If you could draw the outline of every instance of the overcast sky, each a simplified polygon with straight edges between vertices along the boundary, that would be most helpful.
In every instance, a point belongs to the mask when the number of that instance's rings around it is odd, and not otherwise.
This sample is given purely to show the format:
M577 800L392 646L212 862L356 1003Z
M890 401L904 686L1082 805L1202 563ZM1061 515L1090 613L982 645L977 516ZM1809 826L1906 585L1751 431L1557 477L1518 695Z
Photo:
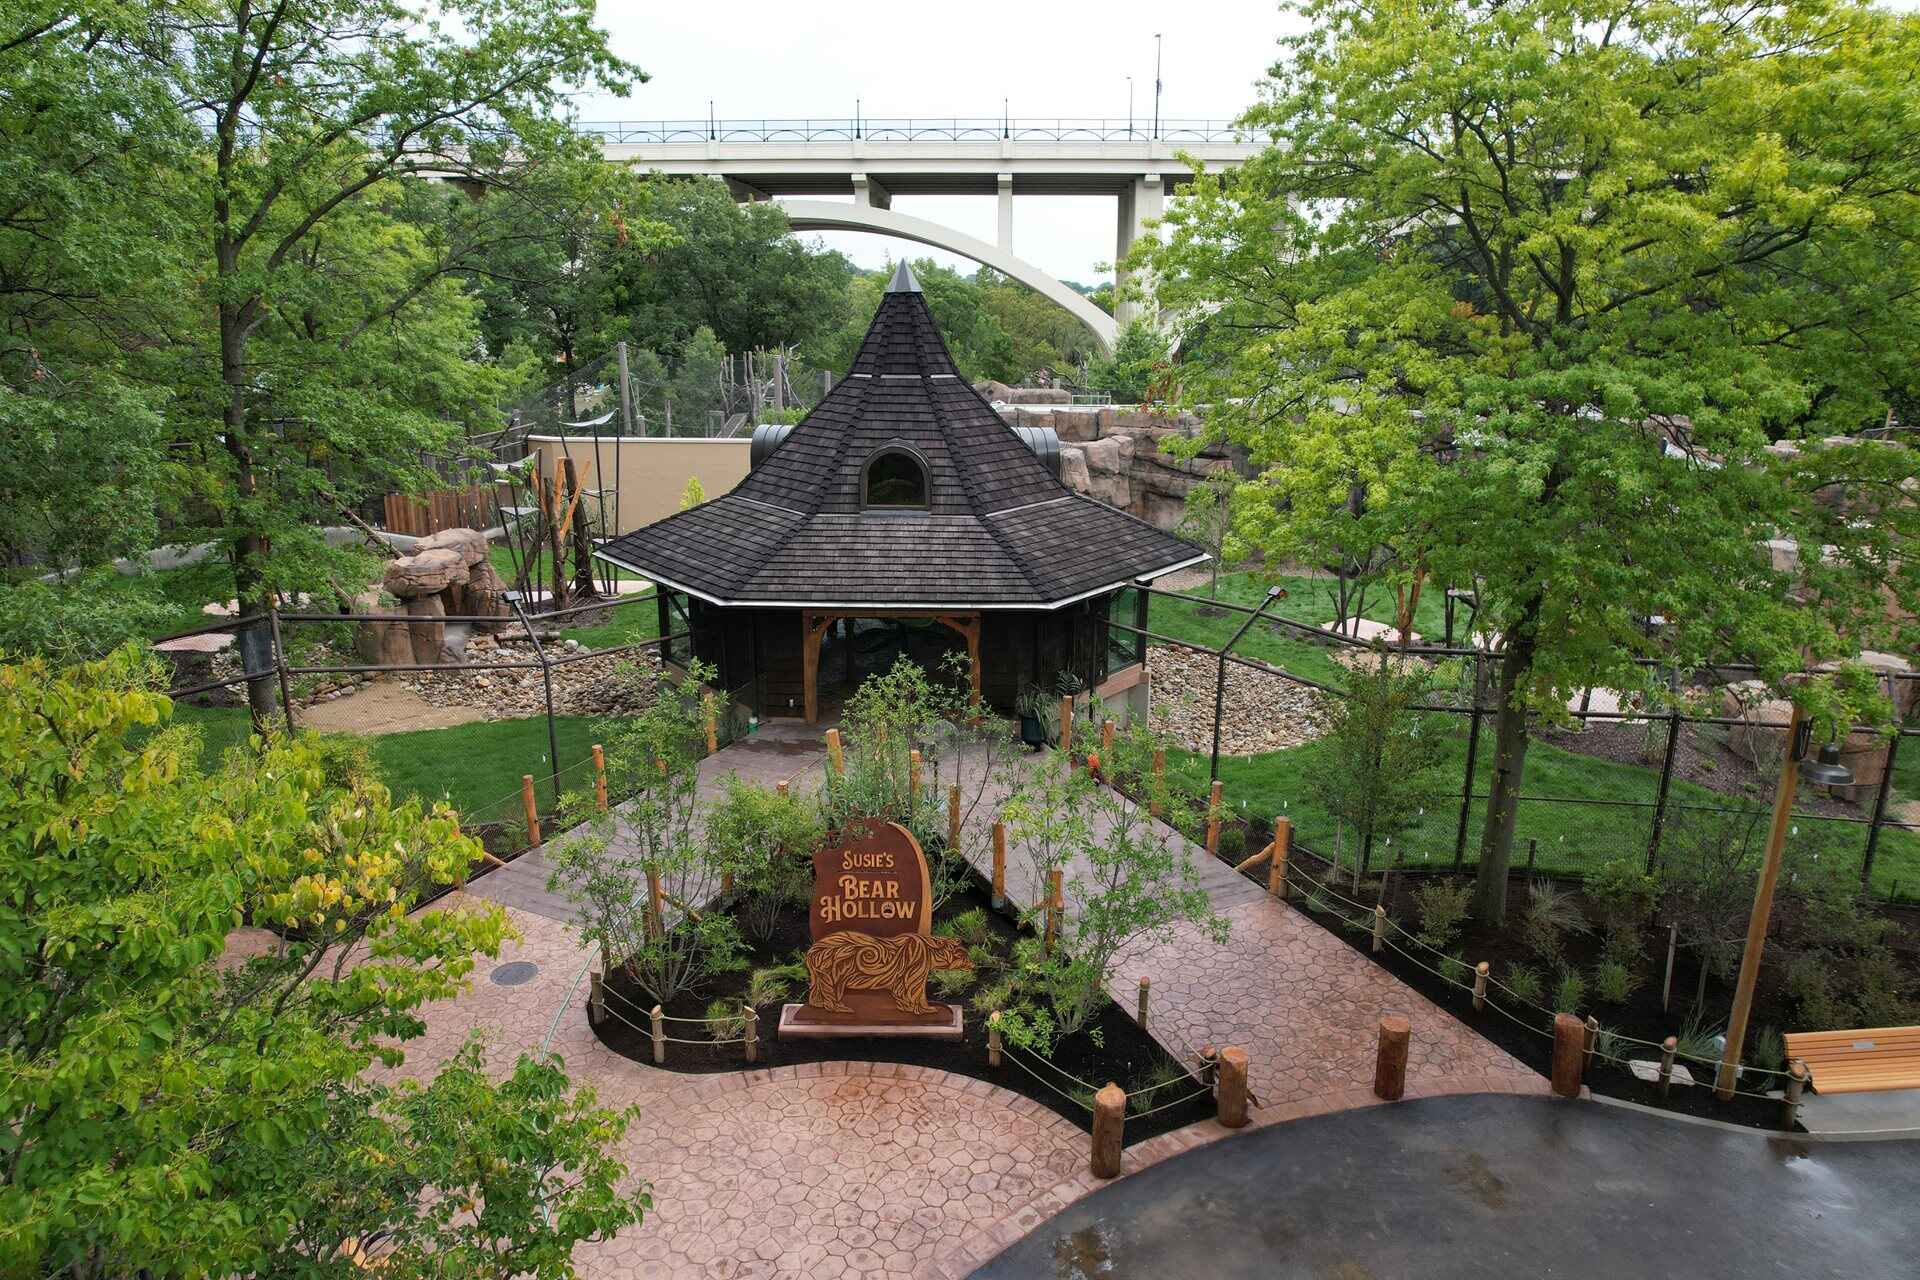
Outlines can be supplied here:
M598 11L616 52L641 66L652 78L623 101L588 96L577 103L582 120L705 119L710 99L719 118L851 118L857 98L864 116L999 117L1004 98L1013 117L1127 117L1129 75L1137 120L1153 114L1154 32L1163 30L1162 119L1231 119L1253 102L1253 84L1275 59L1283 21L1275 0L1205 0L1178 7L1137 1L977 0L949 5L843 0L811 7L752 0L666 6L602 0ZM1115 206L1111 197L1022 197L1015 201L1014 252L1062 277L1093 283L1113 254ZM898 211L936 220L990 242L996 237L993 197L902 197L893 202ZM878 266L898 255L928 256L970 272L974 263L902 241L856 233L826 233L818 237L866 266Z

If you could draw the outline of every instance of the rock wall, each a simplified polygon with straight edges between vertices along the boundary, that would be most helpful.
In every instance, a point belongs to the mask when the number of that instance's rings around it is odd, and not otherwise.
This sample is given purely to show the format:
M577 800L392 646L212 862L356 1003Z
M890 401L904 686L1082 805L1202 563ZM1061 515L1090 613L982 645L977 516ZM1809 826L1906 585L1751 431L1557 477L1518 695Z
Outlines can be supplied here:
M1230 467L1250 475L1243 450L1215 444L1189 462L1167 454L1162 446L1197 432L1200 420L1191 413L1159 414L1136 408L1094 407L1037 411L1009 405L1000 410L1010 426L1053 427L1062 443L1062 478L1072 490L1129 512L1171 532L1182 520L1187 491L1214 471Z

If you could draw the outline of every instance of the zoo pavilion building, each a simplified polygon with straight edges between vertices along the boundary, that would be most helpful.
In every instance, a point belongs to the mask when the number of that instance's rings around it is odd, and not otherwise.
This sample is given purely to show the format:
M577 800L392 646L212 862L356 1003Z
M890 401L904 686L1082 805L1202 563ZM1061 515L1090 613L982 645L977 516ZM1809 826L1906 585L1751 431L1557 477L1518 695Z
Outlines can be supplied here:
M1147 597L1134 584L1204 561L1206 554L1145 521L1070 491L1059 477L1059 445L1051 428L1013 430L961 376L944 345L917 281L903 262L893 277L848 374L801 423L756 430L748 475L728 493L606 543L598 554L657 583L662 636L663 659L677 667L693 657L718 669L717 686L758 716L818 719L868 676L886 671L903 655L931 671L951 652L964 652L976 699L1007 709L1031 686L1055 695L1065 674L1076 688L1116 697L1144 680L1145 638L1107 626L1111 618L1145 630Z

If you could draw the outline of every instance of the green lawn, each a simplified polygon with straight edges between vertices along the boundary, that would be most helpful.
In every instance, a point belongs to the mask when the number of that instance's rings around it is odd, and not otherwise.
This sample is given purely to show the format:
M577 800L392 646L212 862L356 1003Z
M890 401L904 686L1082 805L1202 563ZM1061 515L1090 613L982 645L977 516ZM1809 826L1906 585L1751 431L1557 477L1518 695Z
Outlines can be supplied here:
M384 781L396 795L448 800L470 821L519 817L521 775L533 773L542 810L551 804L549 746L544 715L376 736L368 738ZM248 715L243 709L176 706L174 721L198 728L202 735L202 768L215 769L227 749L245 740L248 732ZM563 788L583 786L594 735L592 717L556 716Z
M1524 864L1531 839L1540 869L1579 872L1614 857L1644 857L1651 835L1652 807L1658 792L1658 769L1590 757L1536 740L1528 749L1524 794L1578 801L1627 801L1636 804L1521 802L1514 859ZM1305 782L1306 771L1328 748L1319 741L1279 752L1221 759L1221 778L1227 805L1267 826L1282 812L1292 819L1298 840L1327 854L1335 848L1335 822L1314 804ZM1441 793L1413 829L1375 846L1375 865L1396 857L1415 866L1451 863L1457 833L1467 741L1467 720L1462 715L1449 742ZM1346 674L1321 645L1275 633L1262 623L1249 632L1234 652L1263 659L1296 674L1339 688ZM1873 888L1878 893L1920 898L1920 834L1883 829L1875 860ZM1226 641L1246 615L1203 616L1195 605L1155 598L1149 630L1211 646ZM1804 816L1796 820L1793 839L1816 847L1821 856L1858 870L1867 834L1865 825ZM1329 582L1282 577L1290 595L1269 611L1315 625L1335 616ZM1669 796L1668 831L1685 818L1686 807L1732 808L1738 801L1700 785L1676 779ZM1896 795L1920 796L1919 740L1903 744L1895 775ZM1207 786L1208 757L1202 753L1174 752L1169 765L1202 796ZM1221 598L1255 605L1264 595L1265 582L1245 573L1222 576ZM1416 612L1416 630L1437 644L1444 632L1442 595L1429 591ZM1474 791L1483 798L1492 783L1491 725L1483 722ZM1466 856L1473 859L1481 833L1486 800L1477 798L1468 808ZM1380 621L1391 621L1391 594L1374 591L1363 614ZM1746 802L1765 806L1767 796Z

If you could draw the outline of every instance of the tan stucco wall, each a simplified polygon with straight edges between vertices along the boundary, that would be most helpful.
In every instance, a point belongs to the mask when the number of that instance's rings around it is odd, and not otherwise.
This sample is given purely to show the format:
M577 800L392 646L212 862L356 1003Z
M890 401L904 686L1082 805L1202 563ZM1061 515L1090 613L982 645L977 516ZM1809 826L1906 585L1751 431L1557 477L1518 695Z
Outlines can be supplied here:
M529 445L541 455L542 473L551 476L557 459L571 456L582 485L588 489L607 488L606 507L610 520L613 514L613 490L617 476L619 495L619 533L630 532L676 512L689 478L697 477L709 500L729 491L745 477L749 468L750 439L743 438L713 439L687 438L602 438L597 447L599 464L605 468L606 485L599 484L596 471L596 446L592 437L554 437L530 436Z

